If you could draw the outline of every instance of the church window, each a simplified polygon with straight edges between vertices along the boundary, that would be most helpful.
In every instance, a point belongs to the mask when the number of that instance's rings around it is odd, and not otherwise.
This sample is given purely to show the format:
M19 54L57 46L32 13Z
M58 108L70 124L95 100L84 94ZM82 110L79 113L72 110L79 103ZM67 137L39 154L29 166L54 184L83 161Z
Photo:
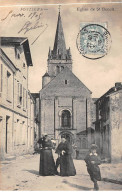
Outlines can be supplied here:
M65 80L65 84L66 86L68 82L66 81L68 80Z
M20 54L18 52L17 56L19 60L20 58Z
M58 66L56 68L58 74L60 71L60 67Z
M65 69L64 68L64 66L61 66L61 70Z
M63 110L62 115L62 127L71 127L71 116L69 111L67 110Z
M26 65L24 64L26 63L23 63L23 67L24 69Z
M59 59L61 59L61 54L59 54Z

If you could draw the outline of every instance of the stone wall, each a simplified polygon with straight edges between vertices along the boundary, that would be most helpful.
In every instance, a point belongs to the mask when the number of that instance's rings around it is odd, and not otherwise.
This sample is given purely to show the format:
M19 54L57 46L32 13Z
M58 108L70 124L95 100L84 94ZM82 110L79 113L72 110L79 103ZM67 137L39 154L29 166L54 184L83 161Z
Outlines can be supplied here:
M110 107L111 109L110 108L111 114L111 160L115 161L117 160L121 160L122 162L122 92L117 92L119 93L116 93L112 95L111 94L110 101Z

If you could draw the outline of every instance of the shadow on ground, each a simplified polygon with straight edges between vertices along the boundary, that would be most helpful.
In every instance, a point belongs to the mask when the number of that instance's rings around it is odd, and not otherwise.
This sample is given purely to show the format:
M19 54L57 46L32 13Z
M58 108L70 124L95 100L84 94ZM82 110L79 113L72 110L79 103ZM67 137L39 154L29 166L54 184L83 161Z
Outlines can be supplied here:
M106 182L115 183L113 184L118 184L122 185L122 181L115 180L107 178L102 178L102 181Z
M90 188L78 185L71 183L67 181L62 181L62 183L64 183L74 188L76 188L80 190L84 190L87 191L93 189L91 188Z
M26 171L32 174L38 175L39 177L39 172L35 170L25 170L27 169L23 170L24 171Z

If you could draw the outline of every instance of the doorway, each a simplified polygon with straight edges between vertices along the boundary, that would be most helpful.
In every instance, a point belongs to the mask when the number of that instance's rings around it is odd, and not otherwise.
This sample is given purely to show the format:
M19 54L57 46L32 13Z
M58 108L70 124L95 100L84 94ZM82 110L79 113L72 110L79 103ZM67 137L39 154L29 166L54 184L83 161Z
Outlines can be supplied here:
M72 135L69 133L61 133L61 135L63 135L67 141L71 144L73 143Z

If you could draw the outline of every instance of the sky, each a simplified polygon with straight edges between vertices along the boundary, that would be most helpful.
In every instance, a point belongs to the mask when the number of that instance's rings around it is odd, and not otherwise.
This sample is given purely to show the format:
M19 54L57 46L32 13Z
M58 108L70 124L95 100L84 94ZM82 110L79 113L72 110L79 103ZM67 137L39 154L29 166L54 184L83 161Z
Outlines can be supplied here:
M92 92L92 97L97 98L104 94L107 90L114 86L115 82L122 82L122 24L121 20L122 16L122 4L85 4L75 4L73 5L61 5L61 16L65 39L67 50L70 46L72 57L73 63L73 67L72 71ZM47 62L49 47L53 48L58 16L58 5L34 5L32 6L21 6L11 7L13 6L5 7L0 7L0 16L1 36L23 37L27 37L29 41L33 65L32 67L29 67L29 88L31 92L39 92L42 87L42 77L47 70ZM103 24L107 23L107 29L110 33L111 37L110 49L106 56L100 59L94 60L88 59L82 56L79 52L76 45L76 41L80 28L81 23L96 23ZM22 29L28 24L30 23L31 29L27 31L28 30ZM37 29L32 29L34 27Z

